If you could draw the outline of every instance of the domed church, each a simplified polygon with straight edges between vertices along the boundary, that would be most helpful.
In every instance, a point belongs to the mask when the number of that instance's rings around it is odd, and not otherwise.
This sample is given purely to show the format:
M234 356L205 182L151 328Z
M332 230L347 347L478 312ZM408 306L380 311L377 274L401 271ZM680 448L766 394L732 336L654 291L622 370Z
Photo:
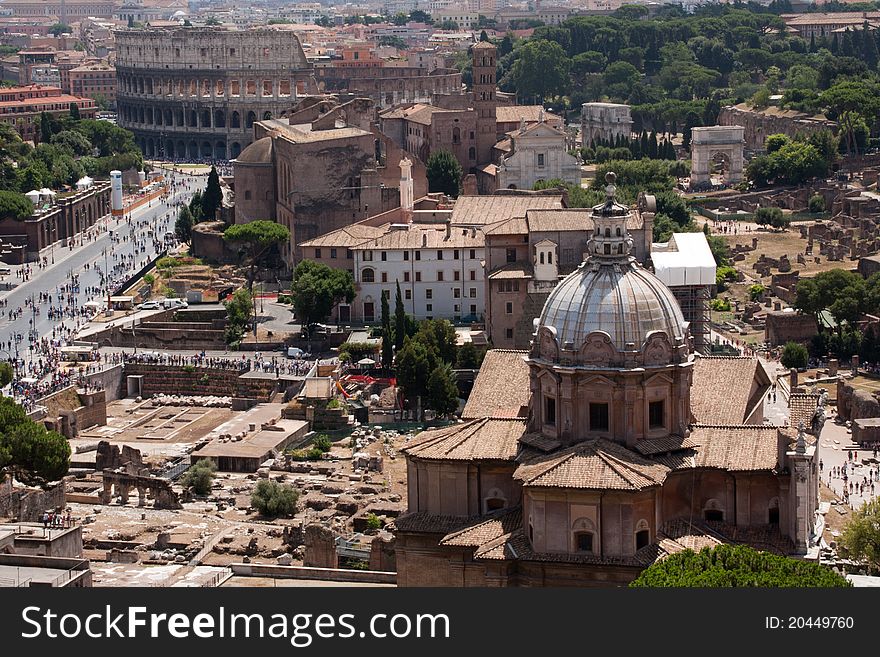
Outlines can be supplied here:
M811 543L818 500L818 477L815 447L803 431L765 425L761 411L771 380L757 359L699 357L692 352L688 325L672 292L631 255L633 241L626 228L632 210L616 201L615 174L607 174L606 201L585 212L595 226L584 262L551 292L537 320L530 351L489 350L463 413L463 422L419 434L404 449L408 471L408 510L395 521L398 584L402 586L623 586L656 560L686 548L739 542L783 554L805 554Z

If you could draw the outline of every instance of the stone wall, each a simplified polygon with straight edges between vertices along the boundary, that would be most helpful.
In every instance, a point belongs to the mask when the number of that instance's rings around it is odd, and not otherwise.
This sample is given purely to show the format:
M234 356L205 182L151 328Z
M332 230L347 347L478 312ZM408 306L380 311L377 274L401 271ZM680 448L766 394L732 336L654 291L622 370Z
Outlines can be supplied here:
M126 363L125 368L125 377L133 375L143 375L142 396L147 397L159 394L180 395L203 395L241 397L267 401L276 388L275 379L253 378L243 378L240 371L208 368L195 368L191 371L186 371L183 367L134 363Z
M866 418L873 418L880 417L880 402L877 397L866 391L856 389L850 384L841 379L837 383L837 411L840 418L845 421Z
M765 340L773 346L782 345L789 341L808 343L817 333L818 329L815 318L811 315L806 315L795 312L781 312L771 311L766 314L765 333Z
M46 490L26 488L12 488L11 483L8 479L4 482L0 482L0 517L11 517L23 522L36 522L40 520L43 512L50 509L65 508L65 492L63 483Z
M821 119L816 119L806 114L794 111L783 111L778 108L773 107L762 110L756 110L744 103L739 105L723 107L719 113L718 124L728 126L742 126L745 130L745 148L749 150L762 150L767 136L774 134L785 134L792 138L801 135L807 136L826 129L837 130L837 124L832 121Z
M127 347L136 347L146 349L172 349L213 350L225 348L225 331L226 319L207 322L170 322L142 321L133 328L129 325L116 325L94 334L92 340L102 346Z

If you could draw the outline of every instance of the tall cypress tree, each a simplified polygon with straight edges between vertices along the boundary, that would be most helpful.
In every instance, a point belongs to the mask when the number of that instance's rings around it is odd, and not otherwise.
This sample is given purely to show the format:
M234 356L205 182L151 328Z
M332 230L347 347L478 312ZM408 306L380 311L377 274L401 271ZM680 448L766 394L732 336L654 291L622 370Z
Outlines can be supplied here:
M811 33L809 48L809 53L813 53L817 52L817 49L815 37L815 33Z
M222 200L222 191L220 185L219 176L216 169L213 165L209 174L205 190L202 194L201 199L202 216L204 221L211 221L215 219L216 212L220 207Z
M394 344L398 351L403 347L404 340L406 332L406 327L407 319L402 297L399 280L396 283L395 314Z
M831 54L838 55L840 51L840 45L837 33L835 33L832 39L830 48Z
M656 132L652 132L650 136L649 146L648 149L649 157L653 159L657 159L658 155L658 141Z
M874 36L868 31L866 26L863 32L863 41L864 45L863 54L863 58L865 62L872 71L876 70L880 56Z
M393 349L394 345L391 333L391 325L389 303L389 292L386 290L382 290L381 297L381 323L383 332L382 341L382 361L383 367L388 368L392 367L393 363Z

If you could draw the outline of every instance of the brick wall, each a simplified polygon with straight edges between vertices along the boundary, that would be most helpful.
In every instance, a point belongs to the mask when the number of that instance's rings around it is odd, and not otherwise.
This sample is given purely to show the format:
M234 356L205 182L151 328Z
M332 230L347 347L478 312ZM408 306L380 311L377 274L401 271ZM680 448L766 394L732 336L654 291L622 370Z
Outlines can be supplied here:
M258 399L267 401L276 388L275 379L243 378L240 371L205 368L197 368L187 372L183 367L129 363L125 367L123 379L131 375L143 375L142 395L147 397L159 394L228 396Z

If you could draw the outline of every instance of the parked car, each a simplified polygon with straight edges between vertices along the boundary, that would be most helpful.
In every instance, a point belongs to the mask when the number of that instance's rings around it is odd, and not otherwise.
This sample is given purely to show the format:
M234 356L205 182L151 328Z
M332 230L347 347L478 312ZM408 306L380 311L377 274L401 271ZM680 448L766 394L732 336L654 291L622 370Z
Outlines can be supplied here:
M160 301L146 301L136 306L136 309L141 310L156 310L161 308Z

